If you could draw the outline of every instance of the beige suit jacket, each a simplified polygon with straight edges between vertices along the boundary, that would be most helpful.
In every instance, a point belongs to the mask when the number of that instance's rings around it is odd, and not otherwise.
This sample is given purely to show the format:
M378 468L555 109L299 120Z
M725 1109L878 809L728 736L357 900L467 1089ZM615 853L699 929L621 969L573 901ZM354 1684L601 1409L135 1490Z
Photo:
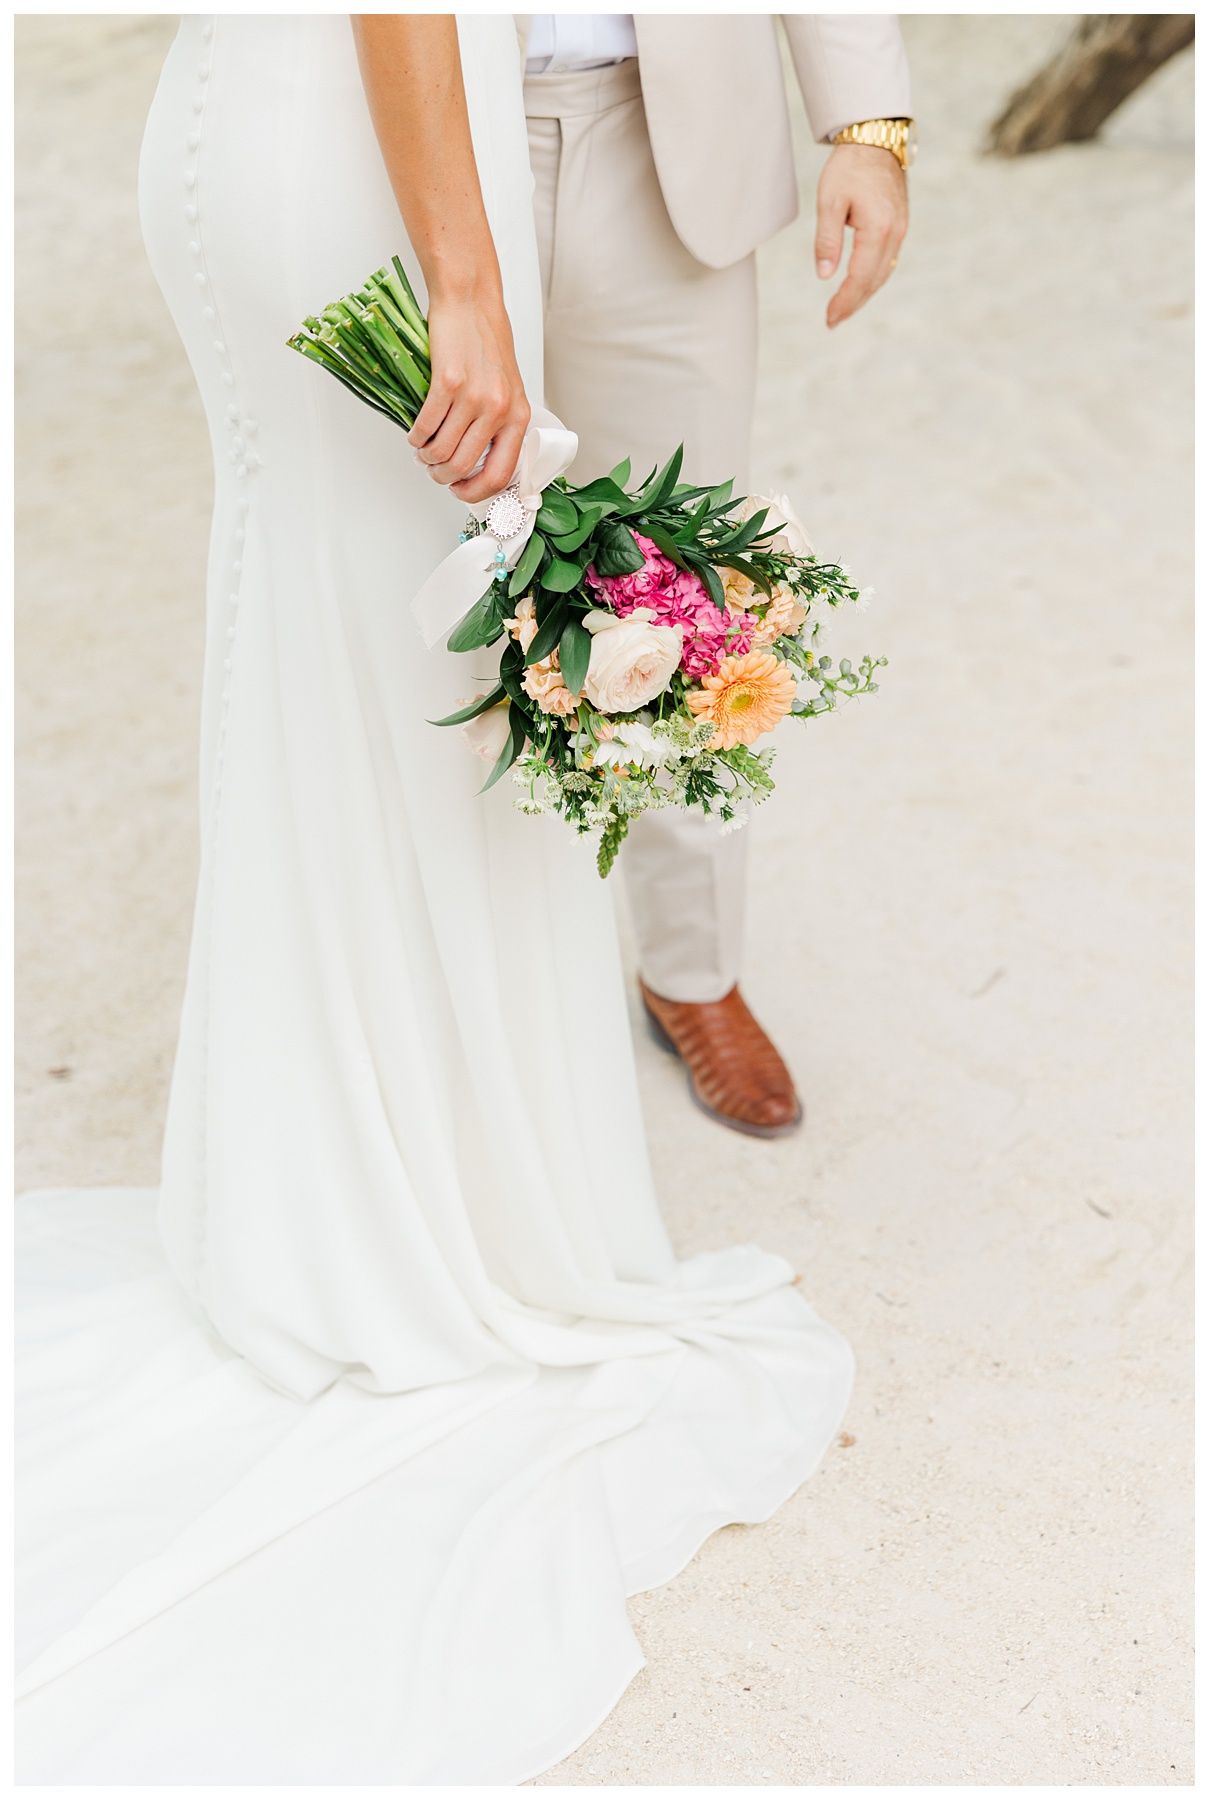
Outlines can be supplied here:
M738 261L797 216L798 197L788 109L773 14L636 14L635 21L642 89L653 156L668 213L683 244L702 264L719 269ZM846 125L867 118L910 116L910 94L906 54L895 15L781 15L814 137L821 142ZM516 16L523 59L530 16Z

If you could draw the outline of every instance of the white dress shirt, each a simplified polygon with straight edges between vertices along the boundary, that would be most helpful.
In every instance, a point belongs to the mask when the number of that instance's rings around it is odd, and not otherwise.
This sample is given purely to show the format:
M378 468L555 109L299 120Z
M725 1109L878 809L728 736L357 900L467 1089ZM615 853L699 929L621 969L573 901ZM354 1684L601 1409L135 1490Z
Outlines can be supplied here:
M526 65L526 74L552 73L598 67L638 55L633 15L615 14L600 15L561 13L531 16Z

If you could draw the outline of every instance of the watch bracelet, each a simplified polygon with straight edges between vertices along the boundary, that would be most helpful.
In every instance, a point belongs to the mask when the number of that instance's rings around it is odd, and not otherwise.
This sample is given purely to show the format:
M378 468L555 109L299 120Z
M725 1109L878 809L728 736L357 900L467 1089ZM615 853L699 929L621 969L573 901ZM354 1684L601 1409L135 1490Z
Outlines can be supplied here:
M835 133L831 140L831 144L854 143L886 150L893 155L905 172L913 160L914 141L913 119L903 116L892 118L880 118L854 122Z

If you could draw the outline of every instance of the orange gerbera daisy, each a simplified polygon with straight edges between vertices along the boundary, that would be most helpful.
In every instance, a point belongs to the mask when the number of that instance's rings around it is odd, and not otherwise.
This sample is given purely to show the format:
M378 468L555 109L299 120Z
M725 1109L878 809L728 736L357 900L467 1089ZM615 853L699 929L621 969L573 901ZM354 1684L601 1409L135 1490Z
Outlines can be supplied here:
M704 677L701 686L686 693L687 704L696 715L710 719L716 727L710 749L729 749L738 744L750 744L758 737L772 730L791 709L797 685L788 665L768 652L757 651L724 658L715 674Z

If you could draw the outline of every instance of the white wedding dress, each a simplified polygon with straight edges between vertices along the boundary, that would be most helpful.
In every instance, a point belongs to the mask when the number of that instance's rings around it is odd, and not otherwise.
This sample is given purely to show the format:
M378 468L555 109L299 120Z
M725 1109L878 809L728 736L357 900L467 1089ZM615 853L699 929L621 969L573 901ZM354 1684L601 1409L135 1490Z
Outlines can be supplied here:
M285 346L297 324L400 250L419 284L367 114L347 16L187 17L167 61L143 145L141 197L148 250L194 367L213 435L217 489L210 564L202 764L202 871L160 1195L118 1191L36 1193L22 1200L20 1780L33 1784L513 1784L551 1765L593 1731L641 1664L623 1597L671 1578L721 1523L765 1518L811 1472L840 1421L851 1385L848 1347L800 1298L784 1261L747 1246L676 1262L660 1224L647 1160L611 906L588 845L556 821L517 815L506 784L479 798L483 767L437 718L473 689L467 659L424 649L408 602L456 539L464 511L420 474L401 432ZM509 16L472 16L459 22L475 145L527 388L541 398L541 315L516 44Z

